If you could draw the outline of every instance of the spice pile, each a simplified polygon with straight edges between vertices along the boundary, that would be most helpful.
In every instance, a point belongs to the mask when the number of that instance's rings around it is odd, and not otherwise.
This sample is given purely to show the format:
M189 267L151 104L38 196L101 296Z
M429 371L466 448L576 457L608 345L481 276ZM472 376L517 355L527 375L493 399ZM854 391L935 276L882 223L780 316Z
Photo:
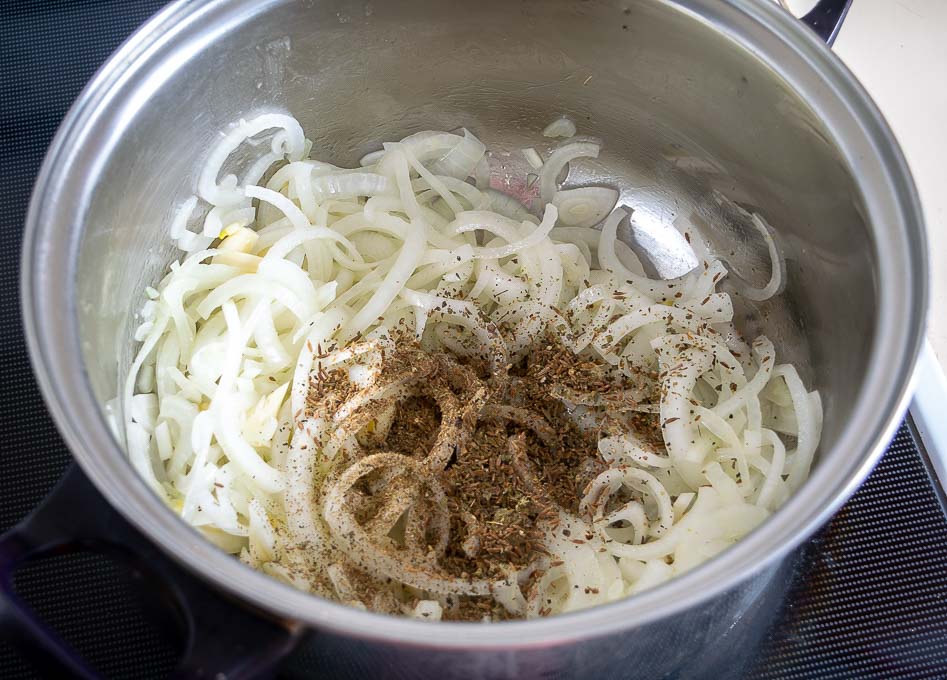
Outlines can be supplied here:
M440 352L426 353L412 337L402 337L379 353L361 387L353 381L350 366L327 371L320 365L312 377L306 417L328 419L346 411L338 426L339 437L353 435L358 446L338 451L328 469L327 484L337 483L359 461L380 461L349 485L343 496L356 524L371 536L374 551L387 552L416 570L473 583L497 581L518 573L525 592L548 564L547 533L558 523L561 509L575 516L586 485L606 468L596 449L601 430L610 428L610 418L626 416L643 439L661 444L656 415L629 411L629 393L642 394L642 384L654 384L648 375L637 381L609 377L602 366L581 359L550 336L534 344L521 361L491 374L484 365ZM445 598L444 618L457 620L508 619L508 611L488 594ZM377 609L390 584L368 575L365 562L355 557L344 563L345 587L352 589L351 599ZM598 429L579 429L574 409L602 413ZM414 470L393 464L404 456L421 467ZM419 469L431 474L431 480L419 479ZM371 388L370 398L358 398Z

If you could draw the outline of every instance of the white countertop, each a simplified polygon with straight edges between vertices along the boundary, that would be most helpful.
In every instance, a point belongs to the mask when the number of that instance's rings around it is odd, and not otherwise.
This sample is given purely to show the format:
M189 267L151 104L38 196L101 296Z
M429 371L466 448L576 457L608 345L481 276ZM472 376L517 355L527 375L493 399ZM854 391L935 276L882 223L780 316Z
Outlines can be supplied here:
M941 366L947 367L947 12L947 0L853 0L852 7L843 25L834 49L864 85L885 115L905 153L920 194L927 222L931 258L932 282L928 337ZM787 4L798 17L814 5L813 0L788 0Z

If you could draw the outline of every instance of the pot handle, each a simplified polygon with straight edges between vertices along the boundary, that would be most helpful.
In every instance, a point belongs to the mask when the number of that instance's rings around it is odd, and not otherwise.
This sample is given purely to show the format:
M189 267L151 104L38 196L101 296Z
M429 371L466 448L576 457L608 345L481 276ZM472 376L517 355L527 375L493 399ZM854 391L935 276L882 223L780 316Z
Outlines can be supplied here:
M163 616L155 618L161 623L178 622L186 631L185 648L173 678L224 678L231 680L272 676L279 661L293 649L301 634L301 627L293 622L273 620L215 591L167 557L111 507L74 463L50 494L30 515L0 537L0 635L48 677L99 678L99 674L50 628L14 593L13 576L17 568L32 559L80 550L97 552L113 557L127 568L134 582L148 589L149 601L159 603Z
M823 40L829 45L832 45L851 6L853 0L819 0L815 6L805 15L800 19L807 25Z

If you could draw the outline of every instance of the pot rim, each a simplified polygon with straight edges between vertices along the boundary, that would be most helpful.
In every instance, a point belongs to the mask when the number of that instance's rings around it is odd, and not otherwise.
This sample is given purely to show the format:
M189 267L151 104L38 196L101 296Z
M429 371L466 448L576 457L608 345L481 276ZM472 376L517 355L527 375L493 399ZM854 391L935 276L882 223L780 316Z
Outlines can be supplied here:
M878 285L878 318L864 387L836 445L822 456L833 458L833 466L817 465L805 485L761 527L710 561L654 589L610 604L541 620L484 624L415 621L361 611L304 593L252 569L224 553L175 516L134 472L99 408L88 408L97 401L82 363L75 295L75 272L82 232L86 192L81 176L94 177L108 146L94 133L103 118L113 115L123 90L149 59L158 58L183 34L188 48L196 51L229 26L272 4L245 0L178 0L154 16L117 50L91 80L64 119L48 151L34 188L26 221L22 259L21 298L26 336L36 377L60 431L83 470L116 509L175 560L214 585L274 615L346 635L439 648L506 648L553 645L621 631L668 617L726 591L781 558L824 523L853 492L877 462L908 405L912 370L922 343L928 296L928 262L922 210L908 167L890 129L869 96L843 64L809 29L772 3L747 0L664 0L747 48L781 76L821 116L850 168L855 168L872 233Z

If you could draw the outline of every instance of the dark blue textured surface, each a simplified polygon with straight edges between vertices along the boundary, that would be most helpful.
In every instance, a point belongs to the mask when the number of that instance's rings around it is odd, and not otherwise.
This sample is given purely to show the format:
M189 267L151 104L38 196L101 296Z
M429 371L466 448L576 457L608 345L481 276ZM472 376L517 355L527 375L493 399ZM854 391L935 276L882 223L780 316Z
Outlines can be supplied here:
M19 256L23 222L33 182L46 149L69 106L96 69L125 38L165 3L160 0L12 0L0 2L0 235L6 245L0 253L0 356L0 532L22 518L54 485L69 463L69 453L59 438L33 380L22 331L18 296ZM89 554L74 554L48 559L25 568L16 577L19 592L100 671L113 678L162 677L172 668L175 657L171 644L159 638L132 599L122 570L105 557ZM0 639L0 678L36 677Z
M947 530L942 503L908 429L903 427L878 469L809 550L808 568L801 571L794 598L786 604L781 626L772 633L767 651L753 676L763 679L947 677ZM164 3L159 0L0 1L0 232L7 246L0 254L0 340L0 531L19 520L46 495L70 460L43 405L30 372L19 317L18 296L19 245L29 193L44 152L66 110L91 75L121 41ZM162 677L174 666L174 647L143 620L142 610L129 589L121 570L103 557L80 554L49 559L26 568L17 577L18 591L107 677ZM35 677L0 639L0 678ZM318 676L318 660L299 658L287 670L292 676Z
M947 525L943 493L919 449L914 429L905 423L889 447L885 457L857 494L851 499L807 550L808 560L782 616L782 622L769 641L768 650L753 676L767 680L826 678L947 678Z

